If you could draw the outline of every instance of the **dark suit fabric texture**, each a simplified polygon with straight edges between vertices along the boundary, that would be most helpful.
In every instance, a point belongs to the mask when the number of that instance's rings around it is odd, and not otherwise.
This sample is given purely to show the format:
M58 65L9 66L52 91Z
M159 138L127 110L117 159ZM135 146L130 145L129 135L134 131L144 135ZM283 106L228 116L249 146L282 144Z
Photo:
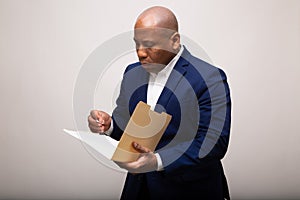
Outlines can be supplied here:
M158 144L155 152L159 153L165 170L138 174L132 174L128 173L126 179L121 198L130 200L139 199L207 199L212 200L229 199L229 192L221 161L227 150L229 142L231 117L231 104L230 93L226 75L221 69L193 56L185 48L181 56L175 65L159 98L154 111L160 112L164 111L173 116L171 121ZM117 105L113 112L113 122L114 128L111 136L115 139L119 140L122 135L128 121L136 106L139 101L147 102L147 90L149 78L149 74L143 68L139 62L127 66L121 84L120 94L117 100Z

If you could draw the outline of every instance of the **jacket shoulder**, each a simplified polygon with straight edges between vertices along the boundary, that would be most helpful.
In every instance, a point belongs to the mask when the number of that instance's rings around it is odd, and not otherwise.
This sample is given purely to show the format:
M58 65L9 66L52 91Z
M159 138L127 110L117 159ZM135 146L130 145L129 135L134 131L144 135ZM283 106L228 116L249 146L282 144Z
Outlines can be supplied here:
M126 68L124 73L125 73L135 68L137 68L141 67L141 66L140 62L134 62L136 63L129 64Z
M197 71L203 78L204 79L209 79L214 76L217 75L223 79L227 79L225 72L219 67L218 67L211 63L209 63L199 58L194 56L195 55L190 54L188 58L188 61L189 63L192 67L194 72Z

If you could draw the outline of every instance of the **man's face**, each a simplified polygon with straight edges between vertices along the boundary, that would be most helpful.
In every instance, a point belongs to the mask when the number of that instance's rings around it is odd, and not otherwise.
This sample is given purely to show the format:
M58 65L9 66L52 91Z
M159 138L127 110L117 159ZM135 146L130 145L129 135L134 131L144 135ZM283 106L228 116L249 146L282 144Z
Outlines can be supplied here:
M167 29L149 28L138 28L134 30L134 40L136 45L136 49L137 55L143 67L147 71L156 73L163 69L172 59L175 55L174 48L174 42L172 39L172 35L173 32Z

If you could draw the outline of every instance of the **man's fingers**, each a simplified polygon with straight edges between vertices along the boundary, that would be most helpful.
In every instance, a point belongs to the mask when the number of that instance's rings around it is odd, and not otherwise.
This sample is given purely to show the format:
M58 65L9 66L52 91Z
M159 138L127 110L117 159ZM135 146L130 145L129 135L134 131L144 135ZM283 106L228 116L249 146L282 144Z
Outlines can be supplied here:
M95 120L96 122L101 124L104 125L109 125L110 123L110 115L107 114L107 113L100 111L96 110L92 110L90 113L91 118Z
M132 143L132 144L135 149L141 153L147 153L151 152L148 148L144 147L141 145L135 142Z
M105 126L103 126L101 125L100 127L98 126L89 125L90 130L95 133L101 133L105 132L105 128L106 130Z
M99 128L100 124L93 118L92 118L91 114L88 118L89 125L91 125L97 127L98 126Z
M89 123L94 125L95 126L99 125L97 126L105 125L105 121L102 116L104 115L99 111L93 110L92 112L91 110L89 117L88 116L88 121ZM107 121L106 123L108 123Z
M88 125L91 131L95 133L103 132L104 128L104 127L93 118L92 118L91 114L88 118L88 123L89 123Z
M91 125L90 123L89 126L89 127L92 132L97 133L101 132L101 131L100 127Z
M111 124L111 119L110 115L102 111L97 110L93 110L90 113L89 117L88 115L88 121L90 130L95 133L102 133L108 130Z
M101 119L105 121L104 123L108 121L110 119L110 115L109 115L106 113L100 111L99 114L101 118Z
M92 110L90 113L90 115L94 120L98 120L100 116L99 113L100 112L96 110Z
M99 119L99 123L103 124L101 125L107 125L105 126L110 125L111 121L111 116L104 112L100 111L99 112L99 117L100 115Z

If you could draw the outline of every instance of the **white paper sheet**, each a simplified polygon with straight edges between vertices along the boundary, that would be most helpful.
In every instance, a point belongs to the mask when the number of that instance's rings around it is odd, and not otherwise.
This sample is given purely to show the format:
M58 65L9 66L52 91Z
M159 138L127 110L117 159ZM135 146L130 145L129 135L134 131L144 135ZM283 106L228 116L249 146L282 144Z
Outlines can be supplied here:
M81 131L75 131L71 130L63 129L63 131L81 141L88 145L101 154L109 160L111 160L113 154L118 144L118 141L115 140L110 137L105 135L101 135L89 132Z

